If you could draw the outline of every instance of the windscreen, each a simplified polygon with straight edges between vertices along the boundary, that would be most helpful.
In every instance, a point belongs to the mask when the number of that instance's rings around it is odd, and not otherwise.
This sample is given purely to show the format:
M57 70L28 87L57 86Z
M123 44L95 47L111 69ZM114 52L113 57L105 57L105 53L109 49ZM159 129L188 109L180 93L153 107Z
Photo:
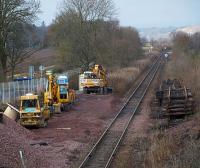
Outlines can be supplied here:
M60 99L67 99L67 90L68 92L66 85L60 85Z
M30 108L37 108L37 100L35 99L31 99L33 100L24 100L22 101L22 105L23 109Z
M84 75L84 79L97 79L97 76L93 73L85 73Z

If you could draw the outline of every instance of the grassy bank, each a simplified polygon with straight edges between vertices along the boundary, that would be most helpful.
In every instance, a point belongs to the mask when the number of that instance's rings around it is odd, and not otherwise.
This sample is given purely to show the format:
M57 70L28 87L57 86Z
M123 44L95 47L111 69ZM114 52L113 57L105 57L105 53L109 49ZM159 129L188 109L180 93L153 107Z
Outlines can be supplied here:
M185 86L186 86L192 90L195 99L196 105L195 115L190 117L184 121L179 125L173 128L170 128L163 131L158 131L158 133L154 132L152 137L149 138L150 144L148 151L146 153L146 162L145 167L163 168L167 167L174 168L195 168L199 167L200 163L199 159L200 153L200 141L199 143L200 134L199 132L200 128L199 124L200 118L200 73L200 54L194 54L189 52L185 53L181 52L175 52L168 63L167 63L164 75L165 79L172 79L176 78L182 80Z
M124 95L132 86L134 82L137 78L143 71L147 66L151 64L151 61L152 57L146 57L146 58L136 61L136 62L128 67L119 69L112 70L108 75L108 79L109 85L113 87L114 93L121 95Z

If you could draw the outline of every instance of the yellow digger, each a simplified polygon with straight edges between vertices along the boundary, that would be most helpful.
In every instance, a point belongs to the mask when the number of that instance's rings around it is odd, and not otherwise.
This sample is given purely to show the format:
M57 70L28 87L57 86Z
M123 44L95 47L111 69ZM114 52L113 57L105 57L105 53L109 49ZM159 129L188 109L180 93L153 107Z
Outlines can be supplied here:
M19 110L9 104L7 109L4 113L6 116L16 121L18 117L16 116L20 116L18 121L21 125L26 127L30 126L41 127L46 127L49 119L51 115L55 112L67 111L72 103L75 101L75 91L71 89L69 89L68 83L68 79L66 75L61 75L57 76L53 75L51 71L49 71L48 73L47 71L48 79L48 85L46 91L43 96L43 98L40 102L39 97L40 96L30 93L29 93L20 97L20 106Z
M58 112L68 111L71 106L71 104L73 104L75 100L75 92L73 89L69 89L68 77L65 75L57 75L59 76L54 75L51 71L47 71L46 73L48 77L48 86L47 90L44 94L44 102L47 106L52 107L53 107L54 111L55 112L60 113Z
M49 107L44 105L43 107L39 100L38 95L35 95L30 93L20 97L20 108L19 112L20 116L19 123L24 126L31 126L42 127L46 127L47 125L48 120L50 117L50 111Z
M103 66L97 64L93 66L89 71L85 71L84 73L80 75L79 80L79 89L84 91L82 92L88 94L93 93L105 94L113 91L112 90L112 89L108 87L107 77L105 69L104 70Z

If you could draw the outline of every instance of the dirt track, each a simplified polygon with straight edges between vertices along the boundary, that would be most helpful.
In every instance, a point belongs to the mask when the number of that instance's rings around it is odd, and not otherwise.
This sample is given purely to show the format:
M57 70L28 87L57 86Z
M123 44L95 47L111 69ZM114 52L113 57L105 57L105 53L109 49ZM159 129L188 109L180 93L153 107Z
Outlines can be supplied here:
M30 130L36 134L31 143L37 145L34 145L35 148L41 150L46 153L47 158L50 162L53 167L77 167L79 163L83 157L84 153L88 152L88 150L96 141L107 124L113 117L118 110L119 99L114 98L114 96L110 95L79 95L78 101L71 111L60 114L57 114L50 120L47 128L40 129L36 129ZM42 145L36 144L38 143L42 143Z

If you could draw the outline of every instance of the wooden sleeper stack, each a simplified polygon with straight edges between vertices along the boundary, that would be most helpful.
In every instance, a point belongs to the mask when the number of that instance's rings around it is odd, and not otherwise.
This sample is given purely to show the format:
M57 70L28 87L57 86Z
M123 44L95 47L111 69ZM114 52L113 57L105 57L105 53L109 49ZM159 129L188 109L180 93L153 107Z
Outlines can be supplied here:
M156 98L158 103L159 101L159 105L161 109L162 114L166 117L173 117L184 116L188 115L193 114L194 108L194 101L193 99L191 90L182 85L180 81L175 79L176 80L171 80L163 81L162 84L159 89L156 93Z

